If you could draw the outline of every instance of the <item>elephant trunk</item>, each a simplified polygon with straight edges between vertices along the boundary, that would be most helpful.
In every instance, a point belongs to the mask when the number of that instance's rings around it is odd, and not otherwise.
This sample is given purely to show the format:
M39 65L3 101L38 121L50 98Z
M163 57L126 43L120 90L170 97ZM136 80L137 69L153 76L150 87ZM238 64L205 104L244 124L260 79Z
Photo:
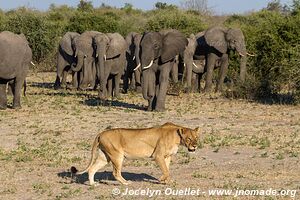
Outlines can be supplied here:
M82 75L82 79L80 83L80 88L82 89L86 89L88 86L88 81L89 77L88 77L90 73L89 72L89 68L90 66L88 65L92 63L87 63L89 62L85 59L83 60Z
M107 80L105 80L105 59L104 55L102 56L99 55L99 59L97 65L96 64L97 68L97 75L100 83L99 92L99 98L101 99L105 99L106 97L106 88Z
M71 67L72 71L77 72L78 72L82 69L83 65L83 63L84 59L82 57L78 57L77 62L77 64L73 63L72 62Z
M140 49L139 51L139 46L136 46L134 54L135 59L137 67L134 69L136 70L141 66L140 57L139 58L139 53Z
M149 100L154 97L155 93L155 74L148 70L146 70L142 72L142 90L143 98L147 100Z
M240 61L240 79L242 82L246 82L245 81L247 70L246 63L247 65L247 56L245 55L243 56L241 56Z
M247 55L248 55L246 47L244 42L242 42L240 46L236 47L238 48L236 49L240 56L240 79L243 83L245 81L246 75L246 71L247 71L246 67L247 61Z

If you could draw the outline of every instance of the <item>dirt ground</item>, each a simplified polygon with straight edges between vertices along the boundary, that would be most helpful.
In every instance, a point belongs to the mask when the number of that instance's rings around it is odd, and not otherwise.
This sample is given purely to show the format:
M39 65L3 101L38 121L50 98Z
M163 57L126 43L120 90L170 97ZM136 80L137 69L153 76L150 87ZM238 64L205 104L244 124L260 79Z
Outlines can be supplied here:
M32 73L28 79L27 96L22 98L22 110L16 110L8 109L0 112L0 199L144 199L150 195L112 195L117 189L124 193L127 189L140 191L144 189L166 191L166 189L179 190L187 188L196 189L203 191L200 195L154 195L153 199L232 199L234 196L209 196L208 191L213 189L236 190L267 190L271 188L279 191L286 190L298 190L294 199L300 199L300 106L284 105L269 105L241 100L233 100L225 99L217 95L187 94L181 94L177 96L167 96L167 111L162 113L145 111L146 102L140 94L129 93L116 100L110 101L104 106L96 99L97 93L93 91L72 91L62 90L56 91L52 89L55 73ZM76 178L71 178L69 170L73 165L82 170L89 162L91 145L97 133L107 128L126 127L135 128L157 126L166 122L171 122L192 128L199 126L201 130L201 137L198 150L193 154L188 153L185 148L181 148L171 163L171 175L173 182L169 185L162 185L157 183L161 172L152 160L126 160L122 171L124 178L132 181L131 185L123 186L113 179L111 172L113 167L109 165L95 175L99 185L95 187L88 186L87 175ZM240 196L236 199L291 199L291 195L283 196Z

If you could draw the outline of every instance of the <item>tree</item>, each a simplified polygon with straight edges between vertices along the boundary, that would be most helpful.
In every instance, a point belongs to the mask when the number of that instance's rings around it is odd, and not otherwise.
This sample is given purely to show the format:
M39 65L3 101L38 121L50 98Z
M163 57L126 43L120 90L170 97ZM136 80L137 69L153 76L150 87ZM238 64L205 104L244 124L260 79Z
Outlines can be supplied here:
M183 9L190 10L205 14L209 14L210 13L210 9L208 7L208 1L206 0L182 0L181 2L181 6Z
M157 9L176 9L177 7L177 6L170 4L159 2L155 3L156 10Z
M86 12L92 11L93 10L93 6L91 1L84 0L80 0L79 4L77 6L78 10Z
M274 0L271 2L269 2L266 8L266 10L270 11L281 12L283 9L282 4L281 6L280 0Z

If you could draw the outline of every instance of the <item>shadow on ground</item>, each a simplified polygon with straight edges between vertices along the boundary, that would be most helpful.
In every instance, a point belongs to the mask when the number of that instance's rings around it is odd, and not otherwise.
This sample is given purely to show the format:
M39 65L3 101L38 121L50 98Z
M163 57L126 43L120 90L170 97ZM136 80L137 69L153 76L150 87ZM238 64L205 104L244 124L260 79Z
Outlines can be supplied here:
M110 107L108 106L115 107L119 107L129 109L133 109L145 111L147 109L144 107L139 105L127 103L126 102L122 102L118 100L101 100L97 98L93 97L95 98L90 98L81 102L82 104L90 106L105 106Z
M154 177L144 173L138 173L122 172L122 174L123 178L129 181L138 182L144 182L159 183L158 179L157 179ZM73 182L81 184L89 184L85 182L89 181L88 180L88 174L86 173L82 175L74 175L70 172L68 172L64 171L57 174L57 176L62 178L65 179L69 179L73 180L70 182L74 183ZM94 178L96 183L97 182L98 182L106 184L108 183L104 181L116 181L116 180L112 174L112 172L111 172L103 171L105 172L100 172L96 173ZM111 184L115 184L119 185L119 183L113 183Z

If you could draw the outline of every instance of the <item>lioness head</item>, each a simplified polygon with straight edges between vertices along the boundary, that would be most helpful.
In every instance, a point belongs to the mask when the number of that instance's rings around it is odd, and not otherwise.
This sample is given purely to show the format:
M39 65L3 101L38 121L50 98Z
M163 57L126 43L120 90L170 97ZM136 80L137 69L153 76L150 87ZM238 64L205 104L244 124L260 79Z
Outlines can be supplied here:
M194 129L183 128L178 130L178 133L181 138L181 144L187 147L189 152L193 152L197 149L199 136L200 132L199 133L200 128L198 127Z

